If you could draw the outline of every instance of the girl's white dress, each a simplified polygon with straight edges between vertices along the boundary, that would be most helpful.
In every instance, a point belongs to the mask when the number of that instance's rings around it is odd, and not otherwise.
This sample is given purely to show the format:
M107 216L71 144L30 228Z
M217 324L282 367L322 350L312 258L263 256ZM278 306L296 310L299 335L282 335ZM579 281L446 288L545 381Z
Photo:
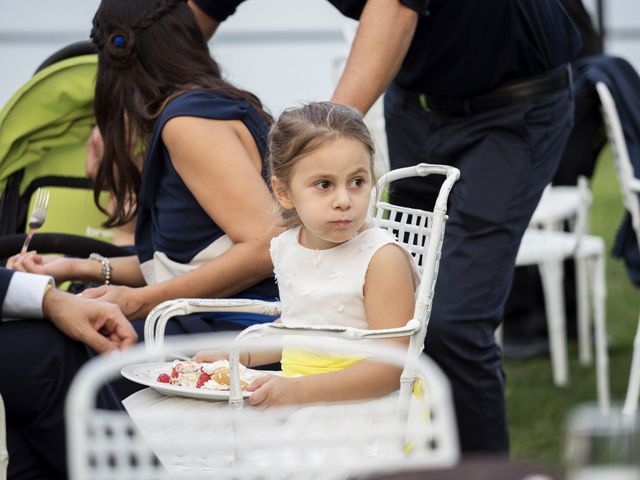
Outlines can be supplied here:
M299 243L299 227L286 231L272 240L270 249L283 308L281 322L288 324L318 325L323 324L368 328L364 307L363 291L369 264L376 252L385 245L397 242L394 236L386 230L375 228L366 229L347 242L326 250L315 250L304 247ZM179 470L194 467L194 456L177 447L179 437L174 429L180 429L180 419L176 419L172 432L152 420L169 412L181 411L205 417L220 409L229 408L226 403L166 396L148 388L132 395L123 402L133 420L165 466ZM287 418L286 423L279 426L292 438L298 438L321 423L326 427L327 409L334 409L330 414L333 419L331 428L337 433L339 428L368 430L362 419L353 420L361 407L359 403L332 406L319 405L296 408ZM326 347L311 351L296 348L296 337L287 337L285 341L282 360L283 374L287 376L305 375L339 370L359 360L355 357L334 356ZM207 459L197 454L202 469L213 468L232 456L230 451L210 454ZM418 273L411 255L401 246L406 253L412 266L414 285L418 284ZM228 435L232 443L233 432L218 431L215 436ZM389 401L389 397L372 402ZM168 438L177 439L167 443Z
M368 325L364 305L364 286L369 265L376 252L385 245L397 243L396 239L389 231L378 228L369 228L361 232L348 241L329 249L317 250L306 248L299 243L300 226L286 231L272 240L270 249L282 307L281 322L290 325L333 325L367 329ZM326 349L319 349L315 352L295 350L296 337L287 337L283 351L282 368L285 376L305 375L339 370L351 364L354 360L327 355ZM418 274L412 257L400 244L399 246L406 253L414 275L414 285L418 285Z

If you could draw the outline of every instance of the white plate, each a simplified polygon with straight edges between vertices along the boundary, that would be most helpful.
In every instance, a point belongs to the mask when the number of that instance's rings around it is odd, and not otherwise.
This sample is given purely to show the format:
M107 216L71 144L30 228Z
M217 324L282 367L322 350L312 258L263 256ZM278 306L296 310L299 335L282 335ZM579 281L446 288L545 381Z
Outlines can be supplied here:
M153 362L125 366L121 371L122 376L134 382L150 387L163 394L171 396L178 396L190 398L216 401L229 399L229 391L221 390L212 390L200 388L187 387L159 382L155 379L162 373L170 374L172 362ZM262 371L247 369L245 379L249 382L260 376L273 372ZM243 391L243 396L248 397L251 393Z

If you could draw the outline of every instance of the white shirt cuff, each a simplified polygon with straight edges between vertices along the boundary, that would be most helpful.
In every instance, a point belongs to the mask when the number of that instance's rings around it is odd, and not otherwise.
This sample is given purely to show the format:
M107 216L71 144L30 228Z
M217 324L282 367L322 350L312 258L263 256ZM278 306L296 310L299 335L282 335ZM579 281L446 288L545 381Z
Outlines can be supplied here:
M12 276L6 294L4 303L2 307L2 319L6 320L18 318L43 318L43 313L42 309L44 296L48 285L53 285L53 278L49 276L19 272L15 272Z

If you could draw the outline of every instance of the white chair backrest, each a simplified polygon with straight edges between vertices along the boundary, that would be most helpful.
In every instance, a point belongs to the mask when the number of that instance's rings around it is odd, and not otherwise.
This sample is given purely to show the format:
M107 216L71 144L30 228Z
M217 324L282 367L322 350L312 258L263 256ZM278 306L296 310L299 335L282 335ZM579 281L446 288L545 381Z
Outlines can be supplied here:
M392 231L398 239L414 256L421 274L421 281L416 296L416 306L413 317L421 323L421 333L412 337L410 349L414 354L417 349L421 351L425 336L435 288L445 228L447 203L451 189L460 176L459 170L449 166L425 164L419 164L414 166L393 170L384 175L378 182L377 187L372 194L369 217L372 225ZM432 212L394 205L384 200L388 187L392 182L411 177L425 177L431 175L444 175L445 179L442 184Z
M415 396L405 409L398 401L396 395L350 404L271 408L265 411L249 408L233 409L225 402L199 402L195 407L192 400L168 398L161 407L149 406L135 422L153 425L152 431L144 428L144 438L125 412L98 410L94 405L96 395L104 384L117 375L123 366L152 360L172 352L192 352L205 349L228 349L234 340L234 335L215 334L168 340L162 349L147 351L140 345L122 353L97 357L88 362L75 377L67 398L66 417L70 478L77 480L111 479L190 478L242 479L249 478L345 478L351 474L433 466L440 467L454 464L459 456L454 413L448 382L436 364L423 356L416 359L413 367L422 381L424 394ZM406 352L392 345L366 342L349 342L348 351L394 365L404 365ZM252 350L263 348L273 349L280 345L277 339L271 337L249 343ZM345 343L332 343L332 351L341 352Z
M607 86L602 82L597 82L596 88L601 104L603 116L620 186L624 205L631 216L633 226L640 248L640 172L635 172L631 163L627 146L617 110L613 97Z

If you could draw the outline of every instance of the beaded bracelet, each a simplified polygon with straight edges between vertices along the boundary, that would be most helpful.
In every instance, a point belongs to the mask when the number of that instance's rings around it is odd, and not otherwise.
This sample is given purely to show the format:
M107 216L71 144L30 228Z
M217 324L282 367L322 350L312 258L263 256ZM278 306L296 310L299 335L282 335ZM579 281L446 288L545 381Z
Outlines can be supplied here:
M91 253L88 259L99 262L101 265L101 273L104 278L104 285L111 285L111 279L112 267L109 259L103 256L98 253Z

